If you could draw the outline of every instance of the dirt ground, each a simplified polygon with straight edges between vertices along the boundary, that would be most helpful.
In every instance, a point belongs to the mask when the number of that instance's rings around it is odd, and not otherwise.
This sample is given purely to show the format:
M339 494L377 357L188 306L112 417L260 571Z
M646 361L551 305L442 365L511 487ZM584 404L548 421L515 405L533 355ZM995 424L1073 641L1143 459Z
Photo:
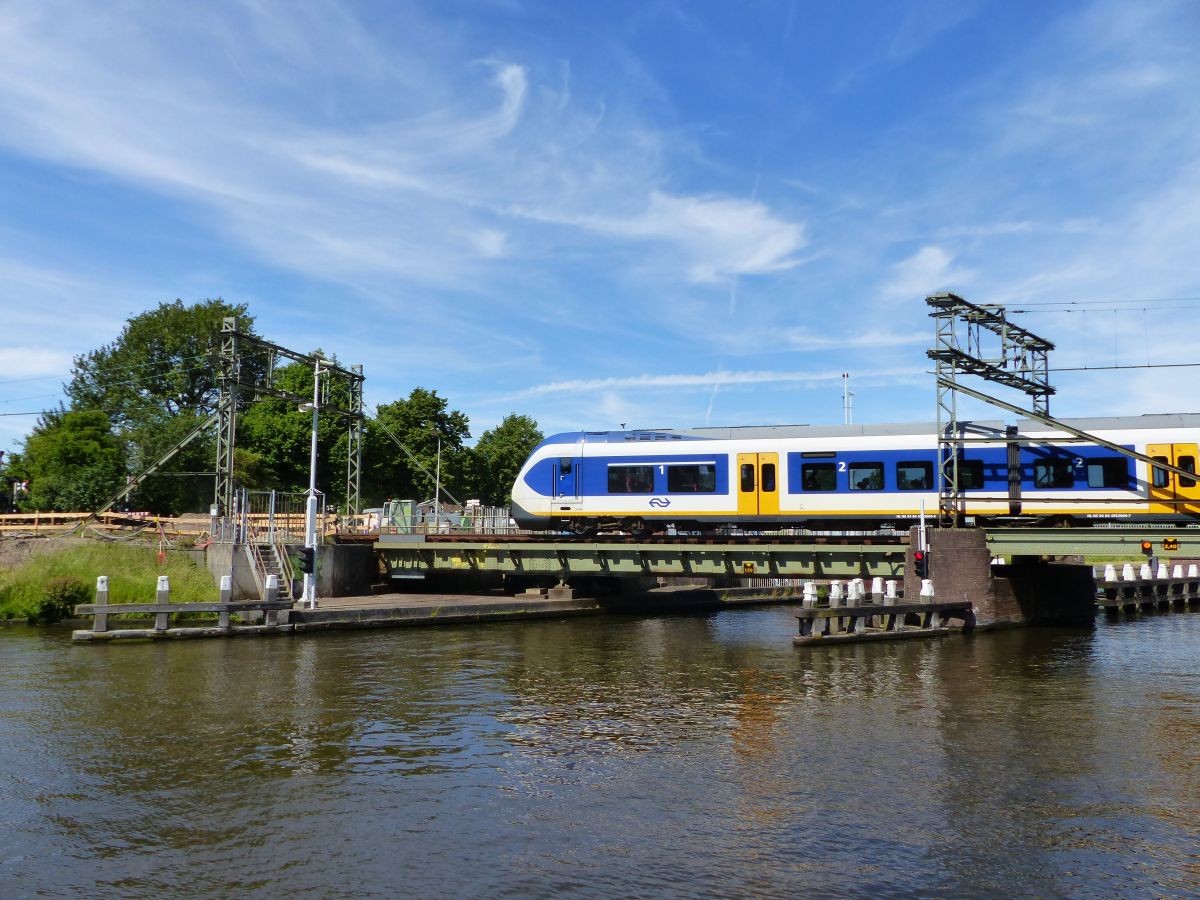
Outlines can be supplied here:
M0 538L0 570L16 567L34 556L56 551L67 547L87 542L86 538L52 536L48 537L40 536L36 537L28 536L15 537L5 536Z

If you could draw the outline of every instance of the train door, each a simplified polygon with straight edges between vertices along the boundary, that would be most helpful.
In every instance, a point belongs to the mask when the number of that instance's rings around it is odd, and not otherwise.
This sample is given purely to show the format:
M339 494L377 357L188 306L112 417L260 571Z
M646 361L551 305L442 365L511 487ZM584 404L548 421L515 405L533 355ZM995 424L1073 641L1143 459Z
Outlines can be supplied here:
M778 453L739 453L738 458L738 516L775 515L779 513Z
M1150 488L1151 512L1162 513L1200 514L1200 479L1185 477L1158 467L1152 467ZM1149 444L1146 453L1157 460L1191 472L1197 472L1198 444Z
M552 474L554 497L556 501L576 501L580 499L579 489L582 458L562 457L554 463Z

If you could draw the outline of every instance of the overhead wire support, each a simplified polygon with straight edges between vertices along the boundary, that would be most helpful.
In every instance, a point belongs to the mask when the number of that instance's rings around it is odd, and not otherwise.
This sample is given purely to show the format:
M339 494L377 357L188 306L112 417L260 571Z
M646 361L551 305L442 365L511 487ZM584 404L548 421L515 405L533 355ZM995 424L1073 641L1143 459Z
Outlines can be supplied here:
M279 358L315 368L319 361L320 374L324 376L322 410L349 420L346 498L349 513L358 514L360 504L363 406L363 367L359 364L346 369L318 354L300 353L240 330L237 317L224 317L221 328L221 347L218 365L220 397L214 504L217 516L230 516L234 501L233 459L236 442L237 407L246 394L251 401L268 396L298 404L310 403L310 399L275 386L275 377ZM348 408L328 403L330 381L334 376L346 382L350 402ZM260 353L264 356L263 375L251 381L245 378L245 360L248 353Z
M965 519L965 499L959 487L959 460L964 444L978 441L967 433L984 434L983 440L995 440L995 434L985 429L957 419L957 397L960 393L1068 434L1071 439L1093 443L1183 478L1194 478L1196 474L1053 418L1049 412L1049 398L1056 392L1049 382L1048 355L1054 344L1006 320L1004 307L974 305L951 293L940 293L925 298L935 322L935 348L926 353L934 361L937 388L939 457L938 480L940 524L955 527ZM1029 442L1020 436L1017 425L1006 427L1011 514L1019 511L1020 469L1017 447ZM1021 391L1031 398L1032 410L997 398L961 383L959 375L972 375ZM1000 338L999 357L984 358L980 328ZM966 327L966 350L958 338L958 324Z
M966 430L959 422L956 408L961 376L975 376L1021 391L1030 397L1036 415L1049 416L1049 398L1056 392L1049 382L1048 353L1055 348L1053 343L1009 321L1002 306L972 304L956 294L947 292L929 295L925 301L935 322L935 347L926 354L934 361L937 389L939 523L953 527L965 520L965 499L960 488L959 465ZM984 339L989 336L1000 341L990 357L984 354Z

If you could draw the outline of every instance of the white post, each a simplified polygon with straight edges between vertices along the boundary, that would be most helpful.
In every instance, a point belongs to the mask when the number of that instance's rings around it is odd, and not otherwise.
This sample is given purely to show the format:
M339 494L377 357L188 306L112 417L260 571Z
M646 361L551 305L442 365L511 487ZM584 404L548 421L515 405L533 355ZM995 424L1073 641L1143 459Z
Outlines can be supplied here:
M156 604L168 604L170 601L170 591L169 576L162 575L157 578ZM166 631L169 625L169 612L156 612L155 617L155 631Z
M314 570L318 543L316 534L317 502L316 477L318 446L318 419L320 370L320 359L314 362L314 384L313 388L310 463L310 484L307 498L306 515L305 546L312 549ZM303 585L302 604L310 609L316 609L317 603L315 571L303 573Z
M440 431L436 431L437 442L436 461L435 487L434 510L434 533L441 533L440 526L440 518L441 514L440 503L441 436Z
M920 596L920 602L932 602L935 596L932 579L924 579L921 581Z
M872 602L876 604L881 604L884 594L884 579L881 577L873 577L871 585L871 592Z
M109 580L107 576L97 576L95 603L98 606L104 606L108 604L109 598ZM107 612L98 612L94 614L93 625L93 631L102 633L107 631Z
M888 579L885 584L884 605L891 606L895 606L898 598L898 588L897 581L893 579Z
M817 589L815 584L810 581L803 582L803 595L802 606L805 608L814 608L817 604Z
M219 593L219 602L222 604L229 604L232 600L232 577L229 575L223 575L220 580ZM226 628L230 627L230 611L227 609L218 612L218 628Z

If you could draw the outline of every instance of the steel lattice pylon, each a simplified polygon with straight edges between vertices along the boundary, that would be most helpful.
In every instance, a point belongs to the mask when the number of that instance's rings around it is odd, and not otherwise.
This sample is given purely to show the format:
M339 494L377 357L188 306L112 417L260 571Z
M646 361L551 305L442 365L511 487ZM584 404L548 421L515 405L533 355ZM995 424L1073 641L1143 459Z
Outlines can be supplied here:
M959 382L960 375L973 375L1023 392L1031 397L1035 415L1049 418L1049 397L1056 391L1049 383L1048 354L1054 344L1006 320L1004 307L995 305L975 305L952 293L938 293L925 298L935 324L935 347L927 353L935 362L937 397L939 519L942 525L957 526L965 517L965 502L961 488L959 462L967 428L959 423L957 413L957 393L963 389ZM984 357L983 338L989 334L999 341L995 356ZM965 342L959 339L959 325L964 329Z
M311 366L320 361L319 372L327 378L321 389L322 398L321 409L346 418L349 422L347 479L346 492L348 511L353 515L359 513L361 472L363 405L363 366L356 365L347 370L316 354L301 354L239 330L237 318L227 317L222 322L218 380L219 385L218 428L214 501L218 516L230 515L234 500L233 460L236 443L237 410L246 393L251 401L267 395L301 404L311 400L276 387L274 377L278 358ZM244 355L248 352L262 355L264 365L262 378L249 383L245 379ZM345 381L350 402L349 409L330 404L330 378L339 378Z
M240 377L239 334L235 317L227 317L222 320L220 354L218 362L218 381L219 393L214 498L215 516L222 517L231 514L234 496L233 463L236 432L237 399Z

